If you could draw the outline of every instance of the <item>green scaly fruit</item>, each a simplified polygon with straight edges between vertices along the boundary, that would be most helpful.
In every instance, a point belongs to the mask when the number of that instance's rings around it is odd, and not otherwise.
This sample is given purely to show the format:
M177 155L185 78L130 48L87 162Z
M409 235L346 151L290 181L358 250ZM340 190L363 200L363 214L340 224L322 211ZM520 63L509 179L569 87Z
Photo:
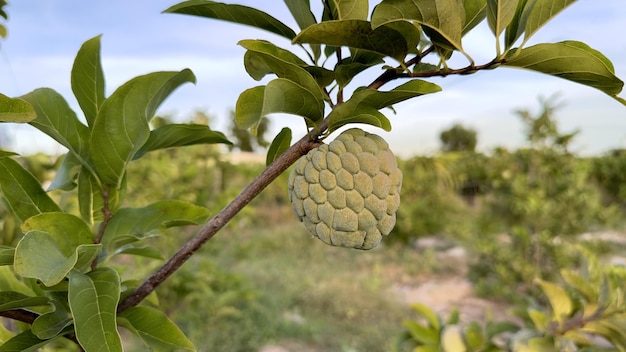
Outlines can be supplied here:
M312 150L298 161L290 175L288 185L289 197L296 215L312 235L329 245L361 249L371 249L377 246L383 237L390 233L396 222L396 212L399 206L402 175L395 158L387 143L377 135L368 133L360 129L354 128L343 132L333 141Z

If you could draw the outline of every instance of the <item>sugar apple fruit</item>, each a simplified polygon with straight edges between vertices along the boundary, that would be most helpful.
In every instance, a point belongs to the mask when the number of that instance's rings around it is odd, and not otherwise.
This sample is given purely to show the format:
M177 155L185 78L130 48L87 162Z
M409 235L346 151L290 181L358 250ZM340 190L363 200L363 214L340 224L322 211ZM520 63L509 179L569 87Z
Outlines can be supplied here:
M396 222L396 212L399 206L402 176L395 157L382 137L354 128L343 132L333 141L312 150L298 161L289 178L288 185L289 197L296 215L304 224L311 234L329 245L363 249L371 249L377 246L383 237L389 234Z

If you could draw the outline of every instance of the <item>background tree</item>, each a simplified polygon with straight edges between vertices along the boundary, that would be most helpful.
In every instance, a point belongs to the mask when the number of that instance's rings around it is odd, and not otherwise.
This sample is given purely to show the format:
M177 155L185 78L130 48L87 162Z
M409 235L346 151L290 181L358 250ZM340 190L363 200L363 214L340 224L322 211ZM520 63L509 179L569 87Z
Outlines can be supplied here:
M474 152L477 144L477 131L471 128L465 127L457 122L450 128L441 132L440 136L440 140L442 144L441 148L443 152L469 151Z
M253 133L250 129L239 127L235 121L235 112L231 110L231 115L229 129L229 134L233 143L229 148L230 150L237 149L243 152L254 152L261 148L266 148L270 143L264 138L270 125L270 121L267 117L263 117L256 128Z

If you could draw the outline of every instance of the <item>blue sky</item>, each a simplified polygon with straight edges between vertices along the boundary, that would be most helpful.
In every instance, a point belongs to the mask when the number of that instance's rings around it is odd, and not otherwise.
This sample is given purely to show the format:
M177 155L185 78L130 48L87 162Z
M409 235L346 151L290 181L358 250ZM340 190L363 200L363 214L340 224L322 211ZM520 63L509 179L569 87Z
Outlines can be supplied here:
M211 127L225 131L227 118L240 92L258 84L245 73L242 62L244 50L235 44L242 39L268 39L287 49L291 44L279 37L248 27L202 18L160 13L178 2L169 0L133 1L123 0L93 1L75 0L12 0L7 8L10 18L7 24L10 37L0 42L0 92L9 96L19 96L39 87L50 87L61 93L80 115L70 88L70 72L75 53L83 42L102 33L102 58L109 94L122 83L135 76L154 71L191 68L197 76L197 85L188 84L175 91L158 112L183 117L198 109L204 110L217 117ZM579 154L596 154L611 148L626 147L626 108L597 90L563 80L527 71L502 68L469 76L449 77L433 81L442 86L443 92L419 98L396 105L396 115L389 114L393 127L392 132L371 129L386 138L397 153L403 156L436 152L439 146L439 133L458 121L479 131L479 149L486 151L495 146L518 147L524 142L522 127L513 111L522 108L538 111L538 97L548 97L558 93L564 106L557 113L561 128L565 133L577 128L583 130L573 147ZM529 43L552 42L573 39L584 42L606 55L614 63L617 76L626 79L626 5L623 0L579 0L541 30ZM3 125L9 132L19 152L28 153L39 150L55 153L64 150L28 126ZM489 61L494 52L493 36L486 26L479 26L464 39L464 47L479 64ZM289 24L293 24L283 2L279 0L261 1L237 1L237 3L256 6ZM273 116L272 121L275 131L285 125L293 128L296 137L305 133L300 118L292 116ZM380 72L372 72L372 79Z

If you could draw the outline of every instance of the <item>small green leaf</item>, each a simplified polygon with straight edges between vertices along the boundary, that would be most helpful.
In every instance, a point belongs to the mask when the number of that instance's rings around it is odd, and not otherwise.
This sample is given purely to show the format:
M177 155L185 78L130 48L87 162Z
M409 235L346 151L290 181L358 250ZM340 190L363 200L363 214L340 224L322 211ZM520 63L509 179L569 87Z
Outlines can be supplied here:
M319 121L323 118L324 110L324 103L304 87L290 80L281 78L277 78L269 82L265 88L261 116L265 116L272 113L285 113L300 116L309 122L314 122Z
M542 290L547 297L554 313L555 317L560 324L571 315L573 307L572 301L566 291L561 287L553 283L538 279L534 280L542 289Z
M462 352L467 351L461 331L459 326L455 325L448 325L443 329L441 337L441 346L444 352Z
M162 312L156 309L145 306L137 306L128 309L119 314L119 323L141 337L146 344L154 351L176 351L181 350L196 351L194 345L174 323Z
M313 13L311 12L309 0L285 0L285 4L286 4L301 30L306 28L313 24L318 23ZM314 59L316 63L321 55L321 49L320 45L314 44L310 46L313 53Z
M37 116L30 124L78 155L86 166L87 164L88 154L89 128L79 121L75 113L70 107L64 98L57 92L49 88L39 88L21 97L30 103L35 109Z
M303 61L293 54L286 50L280 48L271 43L261 40L242 40L238 44L247 49L245 62L249 64L254 61L255 70L252 72L246 68L253 78L258 79L268 73L274 73L277 77L290 80L300 85L306 89L320 101L324 101L324 93L318 84L316 79L304 68L307 66Z
M44 340L53 338L57 336L66 328L70 326L73 322L72 316L59 301L52 301L55 308L54 310L41 315L33 322L31 331L39 338Z
M82 164L74 152L70 151L64 155L53 179L47 189L49 191L61 189L66 191L74 189L77 185L76 180L81 169Z
M53 341L54 339L58 338L58 336L52 339L43 340L38 338L31 330L26 330L6 341L0 346L0 352L25 352L38 351L42 347Z
M370 89L363 89L355 92L349 100L335 108L329 115L329 131L333 131L348 123L365 123L380 127L386 130L390 130L391 126L387 118L382 114L378 110L411 98L426 94L437 92L442 89L435 84L426 81L418 80L411 80L389 91L381 91Z
M36 118L36 113L33 107L25 100L18 98L10 98L0 93L0 122L4 122L23 123L29 122Z
M439 318L436 313L426 306L422 304L416 303L411 305L411 309L421 316L425 318L430 326L438 332L441 328L441 323Z
M115 251L112 255L126 254L140 256L160 260L164 259L163 255L159 249L153 246L148 245L144 246L139 246L133 244L127 245L122 247Z
M487 0L487 18L489 26L497 39L514 18L517 10L518 0Z
M579 293L589 302L596 302L598 299L598 293L597 289L591 282L572 270L561 270L561 274L564 280L570 287L574 289Z
M419 30L409 23L400 24L406 32L400 31L394 26L389 26L383 25L373 29L370 22L362 20L341 20L324 22L310 26L298 34L293 41L295 43L301 43L324 44L338 47L342 46L374 52L380 54L394 58L399 61L403 60L411 48L410 41L405 36L417 33L419 37Z
M483 21L486 16L487 0L464 0L465 18L465 23L462 30L463 35L467 33L477 25Z
M341 88L348 85L356 75L370 67L384 63L383 56L372 52L355 49L351 49L351 55L340 62L335 68L335 74L337 82Z
M528 314L529 318L530 318L534 325L535 330L536 330L540 332L544 332L547 330L550 320L547 315L543 312L535 309L529 309Z
M557 43L540 44L526 48L512 50L507 56L506 61L503 65L533 70L576 82L598 89L626 105L626 101L616 96L622 91L624 83L616 77L613 65L604 55L583 43L574 41L566 41Z
M270 145L268 149L266 160L266 165L270 165L274 160L290 147L292 138L292 130L286 127L279 132Z
M465 21L465 11L457 0L423 0L419 1L407 0L384 0L374 8L372 15L372 26L376 28L385 24L396 21L414 21L431 30L426 32L430 33L431 39L439 45L443 44L457 50L462 50L461 40ZM438 35L433 37L433 32Z
M237 127L242 129L255 128L260 122L263 117L261 113L263 108L264 95L265 91L265 86L257 86L243 91L238 98L235 109L235 123Z
M317 22L313 13L311 12L309 0L285 0L285 3L296 21L300 29L304 29Z
M30 231L21 239L16 248L14 266L16 273L24 277L38 279L45 285L49 287L60 283L74 267L80 268L90 263L98 254L101 246L93 244L87 245L80 245L69 258L65 256L59 247L54 237L45 232L39 231Z
M133 78L115 91L101 106L92 129L90 144L92 157L99 177L104 183L119 189L128 164L148 139L150 134L149 123L159 105L180 85L187 82L195 82L195 77L190 70L186 69L179 72L157 72Z
M174 200L163 200L142 208L122 208L118 210L110 220L103 236L102 243L107 244L117 236L122 235L145 236L156 230L176 226L196 224L204 221L209 215L209 210L203 207L182 201Z
M96 118L98 111L105 99L105 82L100 55L100 44L101 34L83 43L79 50L73 64L71 75L71 82L72 90L84 114L87 123L92 127Z
M172 13L185 14L222 20L247 25L268 31L282 36L288 39L292 39L295 35L294 31L280 21L268 14L255 8L240 5L220 3L206 0L190 0L182 2L167 9L163 12Z
M81 345L87 352L94 351L123 352L121 340L117 329L116 312L120 294L120 278L116 271L108 267L103 267L95 270L86 275L73 270L69 276L69 286L68 299L75 326L76 336Z
M217 143L233 145L222 132L214 131L209 128L209 126L196 124L166 124L150 132L150 136L144 145L140 149L135 156L136 159L151 151L173 147L186 146L201 144L219 144Z
M255 80L260 80L266 75L274 72L273 68L278 64L274 63L268 63L269 59L267 56L280 63L291 64L305 68L308 64L296 55L289 51L279 47L270 42L263 40L243 40L237 43L248 50L244 56L244 65L247 73ZM257 55L254 53L262 53L265 55Z
M16 216L22 221L32 216L46 212L57 212L61 211L57 204L52 200L42 188L38 180L18 163L5 155L0 155L0 188L11 209Z
M92 244L94 235L88 225L81 219L71 214L58 212L49 212L36 215L27 219L22 223L21 228L23 232L36 231L45 232L54 238L56 244L66 258L71 256L77 247L84 244Z
M47 297L43 297L37 296L35 297L26 295L22 293L13 291L2 291L0 294L0 311L4 311L24 308L28 308L38 306L44 306L50 304L50 299Z
M524 31L525 35L524 42L527 42L530 37L536 33L539 29L567 7L577 0L531 0L527 6L530 11L524 18Z
M403 324L410 334L412 339L420 344L431 345L437 345L439 342L439 331L431 327L427 327L413 321L404 321Z

